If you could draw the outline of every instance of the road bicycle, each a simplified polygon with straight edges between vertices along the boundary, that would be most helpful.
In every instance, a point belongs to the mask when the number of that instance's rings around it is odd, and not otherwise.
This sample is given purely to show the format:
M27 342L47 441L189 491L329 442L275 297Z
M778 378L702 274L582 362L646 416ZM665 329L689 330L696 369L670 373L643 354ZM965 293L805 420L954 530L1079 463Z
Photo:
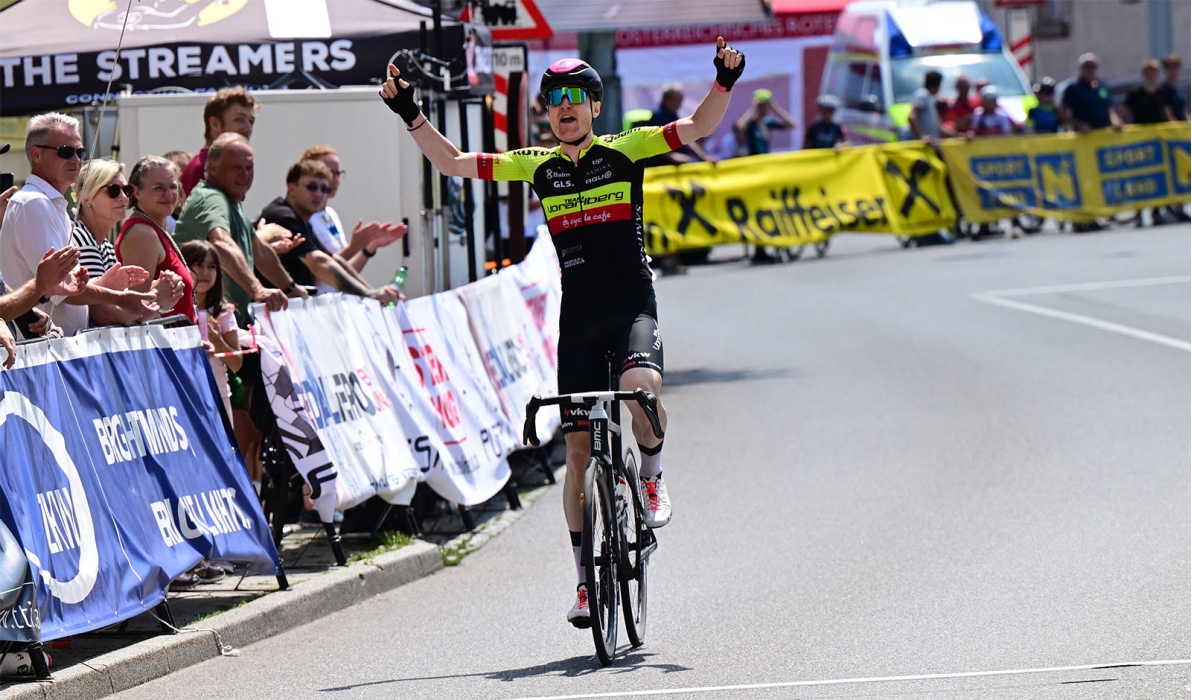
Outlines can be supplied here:
M588 412L591 454L586 467L582 494L583 522L581 554L585 569L592 631L598 658L604 666L610 665L615 655L618 632L618 593L622 604L626 632L632 647L644 644L647 613L647 571L649 558L657 547L657 540L644 521L643 494L634 453L623 450L620 401L635 401L642 407L655 436L661 439L664 435L657 414L657 398L652 394L639 389L632 392L605 391L546 397L535 395L529 400L523 435L526 444L539 445L534 421L541 406L569 404L582 404Z

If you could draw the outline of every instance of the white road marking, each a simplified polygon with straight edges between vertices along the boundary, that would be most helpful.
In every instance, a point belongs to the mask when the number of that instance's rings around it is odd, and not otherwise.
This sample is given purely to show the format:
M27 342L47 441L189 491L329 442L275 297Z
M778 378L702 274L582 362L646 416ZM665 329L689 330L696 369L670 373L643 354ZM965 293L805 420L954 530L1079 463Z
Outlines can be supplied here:
M1082 291L1093 291L1111 289L1186 283L1192 282L1192 276L1173 276L1167 277L1146 278L1099 282L1023 288L988 291L983 294L998 296L1015 296Z
M802 681L663 689L532 697L520 698L516 700L579 700L599 698L613 698L638 697L763 689L891 682L930 680L992 676L1033 674L1108 669L1126 667L1182 665L1192 664L1192 660L1161 660L1106 664L1097 664L1042 668L912 675Z
M1037 287L997 290L971 295L973 299L1007 308L1080 324L1186 351L1192 353L1192 343L1182 340L1080 314L1072 313L1012 300L1004 297L1039 295L1043 294L1090 291L1187 283L1192 282L1192 276L1173 276Z

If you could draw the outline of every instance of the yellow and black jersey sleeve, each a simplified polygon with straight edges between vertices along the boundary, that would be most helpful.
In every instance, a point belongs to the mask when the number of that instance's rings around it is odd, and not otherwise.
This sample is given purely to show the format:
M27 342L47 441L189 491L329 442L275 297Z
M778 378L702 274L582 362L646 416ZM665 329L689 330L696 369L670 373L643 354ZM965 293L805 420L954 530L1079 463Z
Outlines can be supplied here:
M615 135L601 137L602 145L620 152L635 162L672 151L684 145L677 132L677 121L663 126L652 126L635 128Z
M478 178L486 180L505 181L522 181L533 182L535 170L555 154L554 150L542 148L527 148L501 153L477 153Z

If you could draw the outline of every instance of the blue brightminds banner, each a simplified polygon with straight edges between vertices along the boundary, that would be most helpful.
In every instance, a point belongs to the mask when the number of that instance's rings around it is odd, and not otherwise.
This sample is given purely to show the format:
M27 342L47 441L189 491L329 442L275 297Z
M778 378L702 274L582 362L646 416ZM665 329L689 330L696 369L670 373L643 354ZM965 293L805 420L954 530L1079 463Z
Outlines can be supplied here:
M277 553L248 475L221 422L210 366L195 328L144 327L96 331L65 339L21 346L17 367L0 373L0 513L26 552L36 590L41 639L48 640L101 628L154 608L163 598L170 582L203 559L246 563L254 573L271 574L279 570Z

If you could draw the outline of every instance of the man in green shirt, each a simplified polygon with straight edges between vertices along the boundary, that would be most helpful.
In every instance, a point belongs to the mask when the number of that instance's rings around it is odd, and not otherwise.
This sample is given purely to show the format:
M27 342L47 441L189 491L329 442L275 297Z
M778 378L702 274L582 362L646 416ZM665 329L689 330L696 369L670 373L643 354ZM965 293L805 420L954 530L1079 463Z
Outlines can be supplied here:
M209 150L207 166L207 179L197 184L185 203L174 233L176 241L207 240L216 247L225 282L225 294L235 306L238 319L242 324L246 321L248 306L254 302L264 303L271 312L287 307L287 295L305 297L308 293L296 285L281 263L274 249L262 242L244 212L242 203L253 181L253 154L247 139L237 133L225 133L216 139ZM255 277L254 268L278 288L268 289Z

